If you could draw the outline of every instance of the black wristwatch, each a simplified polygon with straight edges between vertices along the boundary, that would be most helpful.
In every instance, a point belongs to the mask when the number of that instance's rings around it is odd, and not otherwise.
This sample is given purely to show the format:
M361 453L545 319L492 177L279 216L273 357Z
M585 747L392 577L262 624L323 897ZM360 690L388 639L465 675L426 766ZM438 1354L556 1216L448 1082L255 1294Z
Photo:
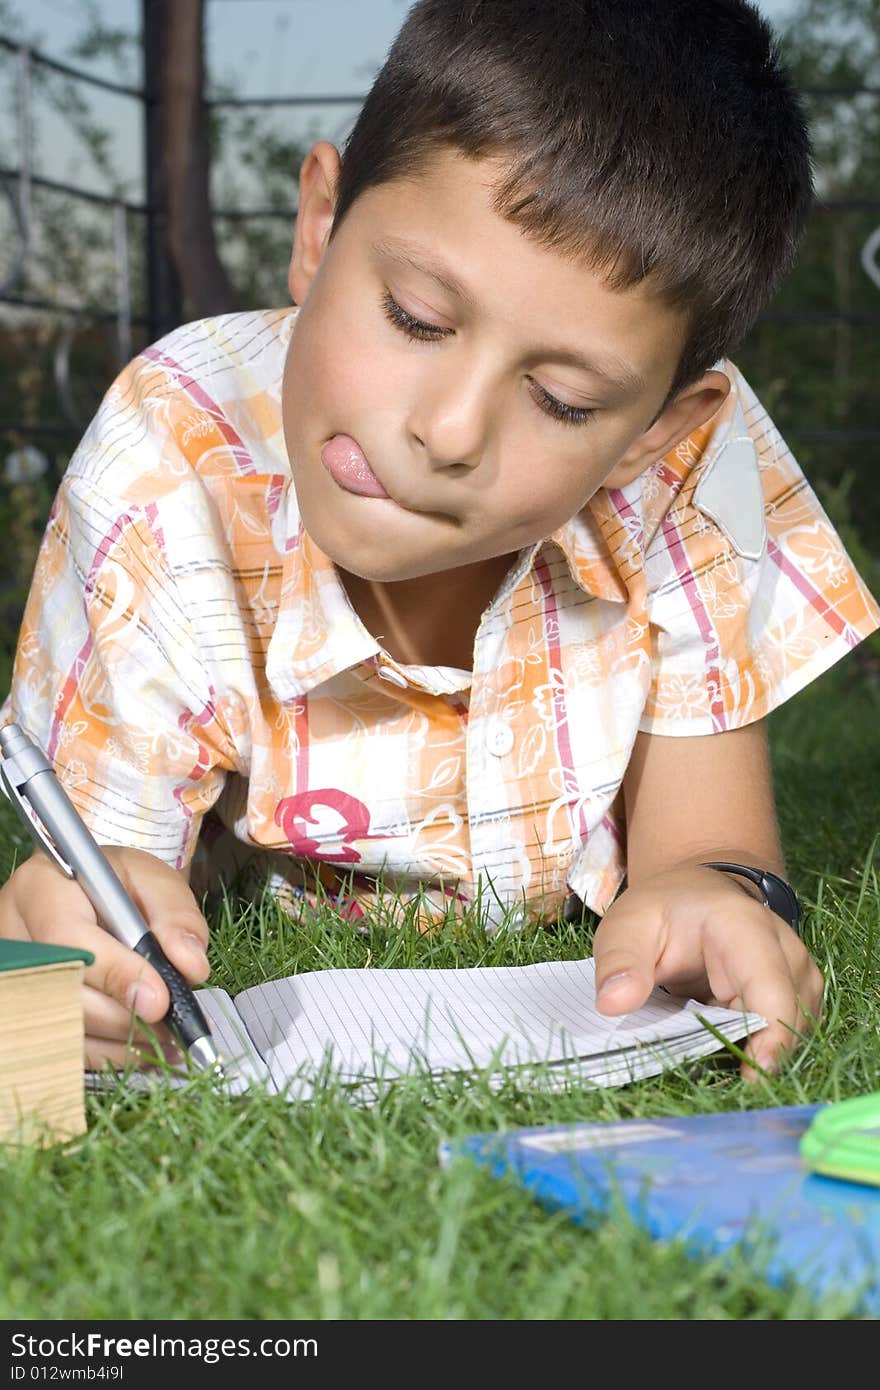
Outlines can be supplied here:
M768 870L763 870L740 864L725 862L709 862L702 866L723 872L730 873L743 877L760 889L764 904L778 915L800 936L800 906L796 895L790 884L778 875Z

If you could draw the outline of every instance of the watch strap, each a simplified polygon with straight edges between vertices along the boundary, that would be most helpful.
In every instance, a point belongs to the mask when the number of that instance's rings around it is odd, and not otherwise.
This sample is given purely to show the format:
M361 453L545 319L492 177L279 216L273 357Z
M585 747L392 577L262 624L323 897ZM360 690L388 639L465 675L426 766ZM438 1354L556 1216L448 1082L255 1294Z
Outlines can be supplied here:
M774 872L741 864L722 861L703 863L706 867L745 878L761 891L764 904L783 919L799 937L800 935L800 906L797 896L789 883Z

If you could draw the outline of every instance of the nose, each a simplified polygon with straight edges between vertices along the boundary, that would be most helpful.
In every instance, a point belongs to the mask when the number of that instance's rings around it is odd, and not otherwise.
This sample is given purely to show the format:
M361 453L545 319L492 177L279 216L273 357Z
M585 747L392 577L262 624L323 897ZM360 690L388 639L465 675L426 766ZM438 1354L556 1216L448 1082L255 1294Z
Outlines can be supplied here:
M408 431L415 444L424 450L433 468L472 469L477 467L485 453L493 415L492 400L497 394L497 384L493 384L488 373L475 368L472 360L453 361L451 355L442 365L436 362L420 384L408 421Z

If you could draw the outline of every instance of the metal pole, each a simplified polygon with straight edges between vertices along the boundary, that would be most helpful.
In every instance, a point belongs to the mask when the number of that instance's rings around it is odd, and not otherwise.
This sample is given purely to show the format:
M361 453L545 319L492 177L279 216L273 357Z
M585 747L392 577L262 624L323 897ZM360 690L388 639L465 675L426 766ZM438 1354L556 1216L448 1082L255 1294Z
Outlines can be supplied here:
M115 277L117 314L116 332L117 340L117 361L120 369L129 361L132 352L131 309L127 217L125 206L120 202L114 205L113 218Z
M18 234L18 244L14 253L12 264L5 277L0 283L0 298L6 298L22 276L31 247L32 135L30 114L31 56L27 47L22 46L18 52L18 86L17 93L19 156L17 197L13 194L4 177L3 187L9 198Z
M178 277L170 257L167 238L167 205L162 153L163 112L162 107L162 68L167 9L172 0L142 0L144 78L145 102L144 106L146 159L146 262L149 335L152 340L162 336L183 321L182 299Z
M19 76L18 91L20 170L19 181L19 205L25 243L29 241L32 208L31 199L32 130L31 123L31 57L29 49L24 46L19 50Z

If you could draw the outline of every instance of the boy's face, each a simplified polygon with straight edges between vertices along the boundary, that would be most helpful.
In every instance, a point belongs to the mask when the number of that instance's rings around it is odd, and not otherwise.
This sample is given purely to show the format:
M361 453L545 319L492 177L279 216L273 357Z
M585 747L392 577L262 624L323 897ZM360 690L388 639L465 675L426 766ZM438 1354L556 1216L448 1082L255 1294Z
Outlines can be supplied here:
M304 525L321 549L345 570L377 582L410 579L510 554L564 525L603 484L618 486L636 476L717 409L727 389L727 378L712 371L659 414L679 359L684 330L681 319L641 284L623 292L611 290L584 265L540 246L493 210L491 193L500 168L494 161L472 162L451 151L439 154L417 177L379 185L360 196L329 240L338 156L331 145L316 145L304 162L290 288L300 309L290 344L283 386L283 425Z

